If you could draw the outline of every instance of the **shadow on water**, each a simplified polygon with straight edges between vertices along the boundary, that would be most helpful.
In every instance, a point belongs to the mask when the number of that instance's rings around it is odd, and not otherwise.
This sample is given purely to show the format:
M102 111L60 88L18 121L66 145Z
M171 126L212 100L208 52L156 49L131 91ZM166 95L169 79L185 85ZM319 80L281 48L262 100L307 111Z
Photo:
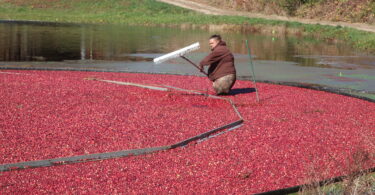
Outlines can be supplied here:
M152 59L161 55L175 50L196 42L201 42L201 49L188 56L195 62L199 62L209 51L207 37L214 33L221 33L230 48L235 55L237 75L240 79L250 79L249 58L244 40L248 39L253 54L256 76L256 80L264 80L308 83L329 86L337 88L346 88L375 93L375 56L359 53L353 50L351 46L344 43L328 43L308 37L291 36L278 34L273 36L254 33L252 34L229 32L220 32L195 29L194 30L175 28L135 26L107 25L74 25L14 23L0 21L0 68L37 68L72 69L135 72L198 75L203 76L183 60L175 59L159 65L153 65Z

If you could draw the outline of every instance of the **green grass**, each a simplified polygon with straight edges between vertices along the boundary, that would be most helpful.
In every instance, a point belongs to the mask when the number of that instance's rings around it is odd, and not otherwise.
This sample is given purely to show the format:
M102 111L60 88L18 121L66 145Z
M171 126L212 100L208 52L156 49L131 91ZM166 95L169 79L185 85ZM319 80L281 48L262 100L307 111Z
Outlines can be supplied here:
M197 24L241 24L245 23L252 24L266 24L271 25L282 24L285 22L260 19L251 19L243 17L219 16L209 16L185 9L158 2L154 0L75 0L62 0L57 3L42 3L49 0L32 0L27 3L20 4L8 3L0 1L0 19L7 19L28 20L49 21L54 21L80 23L102 23L125 24L137 24L141 25L156 24L180 24L184 23ZM46 8L38 8L38 4L45 4Z
M341 40L349 42L356 48L373 53L375 53L375 33L366 32L349 28L335 27L319 25L311 25L292 22L251 18L236 16L216 16L200 14L189 10L150 0L49 0L0 0L0 19L13 20L30 20L56 22L79 23L102 23L140 25L158 25L165 24L169 25L190 24L206 25L207 24L230 24L241 25L245 24L259 27L286 26L290 29L295 29L305 34L313 36L323 40Z
M291 195L316 194L353 194L354 189L354 186L347 186L349 185L353 185L353 183L348 183L348 181L343 181L341 182L324 185L320 187L314 187L302 190L302 192L289 194ZM375 189L375 173L371 173L367 175L358 176L360 177L355 178L358 182L357 194L370 194L374 193Z

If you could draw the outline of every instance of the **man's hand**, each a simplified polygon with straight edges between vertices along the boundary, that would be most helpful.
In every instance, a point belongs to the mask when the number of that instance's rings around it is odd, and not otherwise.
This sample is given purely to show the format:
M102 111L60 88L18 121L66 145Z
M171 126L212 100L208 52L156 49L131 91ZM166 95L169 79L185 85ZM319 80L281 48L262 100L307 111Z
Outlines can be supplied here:
M199 65L200 72L203 72L204 70L204 66L203 65Z

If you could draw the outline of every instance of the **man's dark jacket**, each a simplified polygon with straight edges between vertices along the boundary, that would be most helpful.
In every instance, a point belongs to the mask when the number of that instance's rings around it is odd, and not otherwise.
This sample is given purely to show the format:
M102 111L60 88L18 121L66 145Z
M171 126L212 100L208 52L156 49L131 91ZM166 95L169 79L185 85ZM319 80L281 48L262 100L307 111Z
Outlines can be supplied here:
M209 79L213 81L214 81L219 78L230 74L236 74L236 72L234 64L234 57L227 47L225 42L224 41L220 41L216 47L212 49L212 52L201 61L200 64L202 66L209 65L208 74Z

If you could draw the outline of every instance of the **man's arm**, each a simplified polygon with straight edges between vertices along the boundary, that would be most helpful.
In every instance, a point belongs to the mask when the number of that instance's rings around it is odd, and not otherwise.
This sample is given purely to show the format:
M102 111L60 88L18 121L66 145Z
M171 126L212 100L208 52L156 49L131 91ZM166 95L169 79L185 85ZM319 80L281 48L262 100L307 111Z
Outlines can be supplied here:
M225 53L222 49L219 48L217 49L212 52L207 56L200 62L200 67L211 65L213 63L218 61L222 58Z

